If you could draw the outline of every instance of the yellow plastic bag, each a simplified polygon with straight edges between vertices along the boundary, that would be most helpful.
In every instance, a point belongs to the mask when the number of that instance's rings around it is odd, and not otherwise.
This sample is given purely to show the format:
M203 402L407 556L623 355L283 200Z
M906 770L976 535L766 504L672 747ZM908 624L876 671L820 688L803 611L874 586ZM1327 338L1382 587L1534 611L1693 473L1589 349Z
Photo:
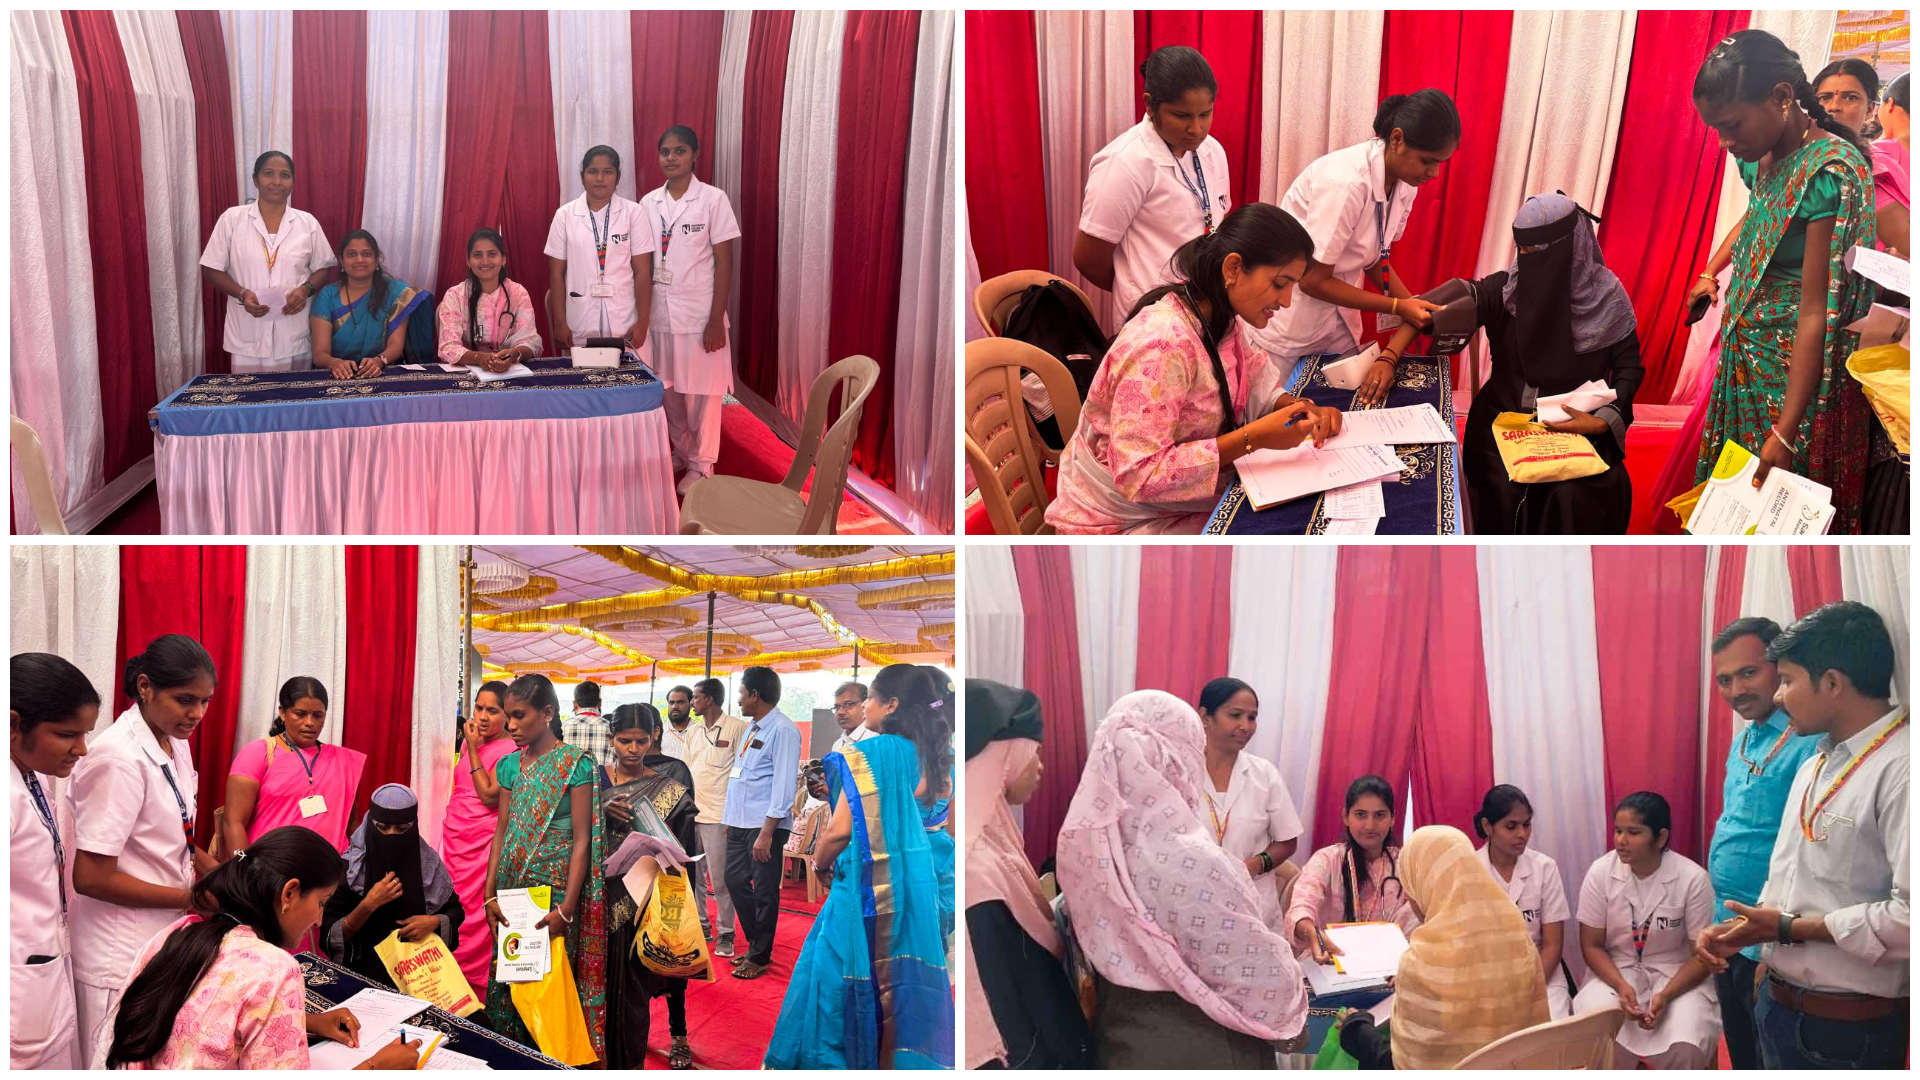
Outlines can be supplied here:
M402 994L419 998L458 1016L469 1016L483 1008L483 1002L477 998L442 938L436 932L417 942L403 941L397 930L375 946L376 953Z
M583 1066L597 1061L562 936L554 936L549 943L552 951L550 972L542 981L509 984L511 1000L539 1050L548 1056L570 1066Z
M1517 483L1543 483L1582 478L1607 471L1609 467L1583 435L1550 431L1523 413L1503 412L1497 416L1492 426L1494 438L1510 480Z
M639 917L639 931L635 936L635 951L642 963L655 973L671 977L690 978L703 975L711 982L713 977L704 935L689 894L688 880L685 875L662 872L658 875Z
M1911 383L1910 372L1910 350L1890 344L1860 350L1853 353L1847 363L1847 369L1860 384L1871 405L1901 455L1910 454Z
M1681 528L1685 529L1707 486L1707 481L1702 482L1666 503L1666 507L1677 515Z

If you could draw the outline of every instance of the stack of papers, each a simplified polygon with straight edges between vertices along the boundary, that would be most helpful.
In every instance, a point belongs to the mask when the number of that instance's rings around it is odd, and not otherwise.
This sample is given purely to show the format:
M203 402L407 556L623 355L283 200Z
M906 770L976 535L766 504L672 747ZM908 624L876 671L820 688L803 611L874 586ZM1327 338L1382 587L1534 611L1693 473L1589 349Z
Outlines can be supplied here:
M489 383L530 375L534 372L523 363L516 363L503 372L492 372L477 368L469 368L463 369L471 372L480 382Z
M1257 509L1264 509L1305 496L1400 475L1405 466L1389 446L1368 444L1322 449L1305 443L1288 450L1258 450L1234 463L1247 496Z
M1457 442L1452 425L1443 420L1432 404L1423 404L1393 408L1349 411L1342 414L1342 431L1325 443L1326 448L1343 448L1361 445L1378 445L1389 446Z
M1313 995L1317 997L1353 992L1386 989L1385 977L1341 975L1334 967L1322 966L1308 957L1303 957L1301 961L1303 971Z
M358 1048L329 1040L318 1043L310 1048L310 1069L353 1069L404 1033L409 1043L421 1042L423 1055L431 1051L446 1036L437 1032L404 1024L430 1007L428 1001L370 987L359 992L337 1006L351 1012L359 1022Z
M1589 414L1601 406L1616 401L1616 392L1601 380L1590 380L1569 393L1540 397L1536 402L1538 420L1543 423L1566 423L1572 418L1566 410L1570 408Z
M528 889L502 889L496 893L501 912L507 923L496 935L496 972L501 982L539 982L549 973L551 963L550 930L536 926L546 915L551 903L551 888L544 886Z
M1752 487L1760 458L1730 440L1725 446L1686 525L1691 535L1735 536L1740 535L1825 535L1834 515L1830 488L1781 468L1773 468L1759 489Z
M481 1059L448 1049L440 1049L431 1056L425 1059L418 1068L423 1071L491 1071L491 1066Z

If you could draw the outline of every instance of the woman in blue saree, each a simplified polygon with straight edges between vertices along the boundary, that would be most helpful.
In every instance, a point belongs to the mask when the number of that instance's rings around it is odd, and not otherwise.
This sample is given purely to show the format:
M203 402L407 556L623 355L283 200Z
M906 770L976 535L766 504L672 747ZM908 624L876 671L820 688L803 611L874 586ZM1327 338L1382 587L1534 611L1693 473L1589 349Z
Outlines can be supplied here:
M429 294L385 273L377 240L362 228L348 234L340 250L342 278L323 287L314 301L311 316L314 367L329 369L335 379L369 378L381 374L386 365L400 361L404 352L408 319Z
M765 1057L765 1067L784 1069L953 1069L953 1001L941 934L938 887L920 805L915 798L922 770L918 739L882 733L824 758L833 816L814 852L814 872L831 876L830 892L802 948Z

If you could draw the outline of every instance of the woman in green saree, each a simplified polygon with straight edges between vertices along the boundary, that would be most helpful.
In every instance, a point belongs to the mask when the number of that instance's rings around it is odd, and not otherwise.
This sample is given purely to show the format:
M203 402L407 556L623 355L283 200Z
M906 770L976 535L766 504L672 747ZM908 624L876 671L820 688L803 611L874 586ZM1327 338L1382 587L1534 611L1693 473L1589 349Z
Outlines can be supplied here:
M429 294L387 274L378 242L367 230L358 229L346 235L340 251L342 277L321 288L311 310L314 367L328 369L335 379L367 378L379 375L387 365L403 360L408 320Z
M1735 442L1760 456L1757 485L1771 468L1784 467L1831 488L1836 513L1832 532L1858 532L1872 414L1859 386L1844 369L1858 336L1844 328L1865 314L1876 294L1873 285L1846 270L1843 258L1855 246L1873 247L1876 239L1875 198L1869 153L1857 134L1828 116L1815 97L1796 53L1765 31L1743 29L1716 44L1695 76L1694 103L1701 117L1733 156L1751 195L1749 210L1689 292L1689 301L1716 294L1710 275L1730 259L1733 269L1722 325L1719 368L1714 379L1695 470L1695 483L1708 478L1725 442Z
M496 896L499 889L552 886L552 907L539 924L563 938L595 1054L605 1059L606 1009L606 939L603 871L606 858L596 761L579 746L558 742L558 699L547 677L525 674L508 687L505 704L508 731L521 750L502 758L494 770L497 783L509 795L505 813L500 815L488 866L486 916L496 936L504 922ZM490 976L487 987L485 1021L494 1031L528 1045L534 1042L511 999L508 985Z

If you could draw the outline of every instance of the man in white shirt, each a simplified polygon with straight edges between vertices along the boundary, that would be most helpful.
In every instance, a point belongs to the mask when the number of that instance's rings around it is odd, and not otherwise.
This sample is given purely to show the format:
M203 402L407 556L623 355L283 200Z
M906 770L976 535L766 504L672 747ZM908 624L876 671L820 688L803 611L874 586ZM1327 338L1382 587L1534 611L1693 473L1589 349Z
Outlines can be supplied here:
M688 761L688 735L693 719L693 690L686 686L678 685L669 690L667 697L667 712L660 752L683 761Z
M1756 1014L1762 1063L1767 1070L1903 1069L1909 1046L1910 917L1908 712L1890 702L1895 659L1891 637L1880 615L1858 602L1844 601L1823 606L1780 633L1766 650L1779 672L1778 700L1796 732L1821 736L1817 755L1803 764L1795 776L1765 882L1756 904L1726 903L1738 917L1703 931L1696 942L1696 957L1717 971L1738 948L1764 945Z
M835 753L876 733L866 726L865 703L868 696L868 687L856 681L847 681L836 690L834 701L835 719L843 733L830 748Z
M693 777L697 810L696 831L706 858L696 865L693 880L696 907L704 930L714 943L714 955L733 956L734 948L735 911L725 878L726 827L722 819L733 758L740 737L747 727L744 719L725 713L726 685L718 679L708 678L697 682L691 692L691 708L701 721L690 725L685 736L687 755L684 759ZM717 904L717 927L710 924L706 896L710 886Z

